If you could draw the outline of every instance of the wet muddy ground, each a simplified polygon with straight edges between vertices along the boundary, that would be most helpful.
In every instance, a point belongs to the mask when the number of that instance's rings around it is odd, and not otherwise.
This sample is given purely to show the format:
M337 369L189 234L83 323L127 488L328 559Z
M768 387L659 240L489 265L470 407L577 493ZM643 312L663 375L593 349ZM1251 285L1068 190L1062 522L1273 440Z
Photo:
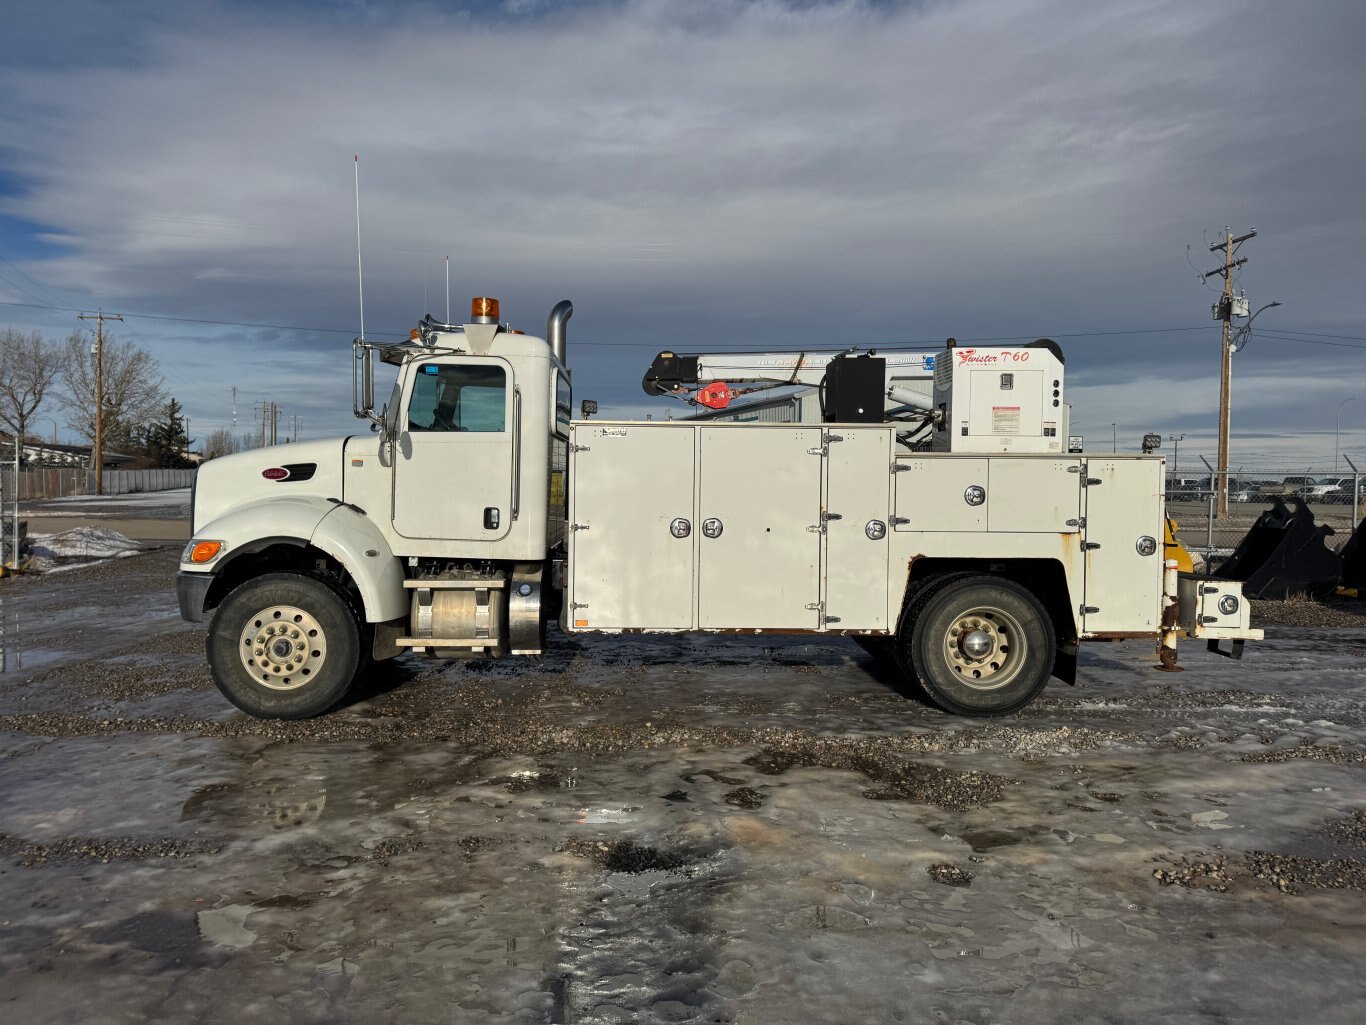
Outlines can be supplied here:
M555 638L544 662L389 663L349 705L323 720L281 725L242 717L213 691L203 664L203 628L178 621L171 586L179 544L113 563L4 583L0 597L0 1017L15 1022L549 1023L554 1022L1364 1022L1366 1011L1366 629L1275 627L1237 663L1186 645L1183 675L1160 675L1142 643L1084 649L1078 687L1055 684L1020 718L990 723L953 719L905 698L889 675L851 642L795 638Z

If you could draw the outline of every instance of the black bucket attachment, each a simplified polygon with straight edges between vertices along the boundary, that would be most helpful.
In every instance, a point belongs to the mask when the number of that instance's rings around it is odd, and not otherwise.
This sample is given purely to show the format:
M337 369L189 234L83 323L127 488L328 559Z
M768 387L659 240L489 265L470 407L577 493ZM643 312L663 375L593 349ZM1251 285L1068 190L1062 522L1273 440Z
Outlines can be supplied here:
M1328 548L1324 540L1335 532L1330 526L1316 524L1311 509L1298 499L1290 498L1295 507L1293 513L1281 499L1275 499L1272 508L1261 514L1216 575L1220 578L1243 581L1243 594L1252 599L1277 600L1300 594L1320 598L1333 593L1342 575L1342 559Z
M1347 588L1354 588L1360 591L1366 588L1366 518L1363 518L1341 552L1343 566L1342 573L1342 585Z

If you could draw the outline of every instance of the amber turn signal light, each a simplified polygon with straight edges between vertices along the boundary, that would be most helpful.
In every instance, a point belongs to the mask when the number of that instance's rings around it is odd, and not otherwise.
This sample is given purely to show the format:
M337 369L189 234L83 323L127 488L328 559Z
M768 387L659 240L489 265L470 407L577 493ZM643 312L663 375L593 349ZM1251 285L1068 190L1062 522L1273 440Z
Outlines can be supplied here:
M187 561L198 564L206 563L214 559L219 553L224 545L221 541L201 541L194 544Z

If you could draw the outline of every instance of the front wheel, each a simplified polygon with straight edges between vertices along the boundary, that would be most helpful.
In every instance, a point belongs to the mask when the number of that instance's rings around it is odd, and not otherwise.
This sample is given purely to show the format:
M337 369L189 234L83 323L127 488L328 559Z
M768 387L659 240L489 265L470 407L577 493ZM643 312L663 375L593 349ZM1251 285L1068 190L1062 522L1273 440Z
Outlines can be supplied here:
M232 591L216 612L208 629L207 652L214 684L233 705L258 718L299 719L320 715L338 702L348 690L360 666L361 632L357 616L344 596L329 584L316 578L292 573L276 573L249 580Z
M1036 597L1019 585L1003 578L973 576L949 582L931 594L913 617L903 624L903 642L918 681L934 702L951 713L975 717L992 717L1012 714L1029 704L1045 686L1052 671L1056 643L1051 618Z

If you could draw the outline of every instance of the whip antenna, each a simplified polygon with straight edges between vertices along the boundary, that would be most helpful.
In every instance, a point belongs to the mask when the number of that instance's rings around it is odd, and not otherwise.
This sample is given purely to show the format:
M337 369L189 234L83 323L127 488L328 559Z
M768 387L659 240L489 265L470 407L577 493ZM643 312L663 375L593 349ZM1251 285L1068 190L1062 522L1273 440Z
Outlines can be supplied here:
M445 258L446 284L446 310L445 323L450 324L450 286L449 263L449 257L448 254Z
M360 336L363 343L365 337L364 330L363 272L361 257L361 228L359 194L359 168L358 155L355 155L354 161L355 173L355 199L356 221L358 280L359 298Z

